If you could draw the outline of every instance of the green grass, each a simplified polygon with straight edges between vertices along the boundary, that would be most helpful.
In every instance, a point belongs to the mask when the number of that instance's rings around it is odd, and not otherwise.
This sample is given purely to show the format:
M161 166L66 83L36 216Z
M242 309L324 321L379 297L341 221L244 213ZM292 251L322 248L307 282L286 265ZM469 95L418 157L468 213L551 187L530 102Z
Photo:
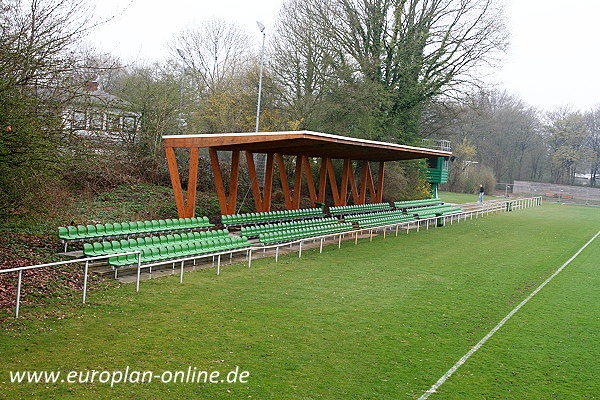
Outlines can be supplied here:
M22 309L24 315L49 316L7 322L0 341L0 392L7 398L73 399L174 398L229 399L412 399L419 397L514 307L568 259L599 229L600 214L585 207L548 206L499 214L441 228L393 237L344 243L341 250L331 246L321 255L313 251L283 256L277 265L272 258L254 261L250 270L244 265L226 266L219 277L211 269L186 274L180 286L177 276L142 282L141 293L135 293L132 285L90 293L88 305L68 307L65 318L57 318L51 306ZM536 400L549 398L572 399L594 398L598 392L598 328L597 265L600 243L595 242L527 305L429 399L467 399L512 398ZM247 384L147 384L110 386L106 384L10 384L7 370L49 370L123 369L127 366L140 370L185 370L189 366L210 370L227 371L236 367L251 373Z

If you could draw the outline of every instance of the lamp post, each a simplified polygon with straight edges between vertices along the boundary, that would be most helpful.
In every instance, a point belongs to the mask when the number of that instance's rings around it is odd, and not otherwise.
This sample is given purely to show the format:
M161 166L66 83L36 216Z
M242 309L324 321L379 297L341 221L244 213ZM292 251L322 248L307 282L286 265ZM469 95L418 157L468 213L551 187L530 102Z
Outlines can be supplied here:
M257 106L256 121L255 132L259 132L260 112L261 102L262 82L263 66L263 62L265 42L266 33L265 32L265 26L261 23L257 21L257 24L263 36L260 56L259 77L259 82L258 95Z
M183 111L182 113L183 105L183 82L185 74L186 69L185 68L185 54L183 50L177 48L176 50L179 55L183 61L182 70L182 74L180 80L180 84L179 91L180 89L179 98L179 103L178 124L178 133L182 135L182 129Z
M262 45L260 54L259 75L259 80L258 95L257 104L256 119L255 132L259 133L260 113L261 103L262 85L263 65L265 42L266 33L265 32L265 26L257 20L257 25L263 37L262 40ZM257 175L258 184L262 187L264 187L265 176L266 172L266 154L259 155L255 155L255 160Z
M468 167L473 164L477 164L480 162L474 161L465 160L463 170L465 174L465 177L468 178Z

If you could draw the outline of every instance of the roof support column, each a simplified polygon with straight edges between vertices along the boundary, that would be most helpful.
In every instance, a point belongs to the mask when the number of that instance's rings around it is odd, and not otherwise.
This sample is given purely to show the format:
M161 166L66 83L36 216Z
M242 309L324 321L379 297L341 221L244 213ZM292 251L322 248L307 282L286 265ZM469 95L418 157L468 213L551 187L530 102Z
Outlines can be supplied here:
M342 205L340 200L340 196L338 191L335 174L331 158L327 158L323 160L326 162L326 166L330 184L333 196L334 204L335 206L339 206Z
M318 196L317 198L318 202L325 203L326 187L327 182L326 180L327 164L326 160L328 159L326 158L322 158L321 163L319 175L319 191Z
M289 187L285 166L284 160L282 155L278 153L275 154L276 157L279 171L282 189L284 197L286 208L289 210L293 208L293 203Z
M170 177L173 188L177 211L180 218L185 218L186 211L182 189L175 153L173 147L165 147L166 154Z
M302 186L302 156L296 156L296 161L294 181L293 198L293 202L292 209L300 209L301 184Z
M217 150L211 147L208 148L211 162L211 166L213 171L215 181L215 185L222 215L229 215L229 209L226 195L221 173Z
M274 168L274 153L267 153L266 167L265 180L263 191L263 210L266 212L270 211L271 207L272 192L272 188Z
M303 154L302 159L303 169L304 169L306 176L310 202L311 202L311 207L315 208L315 203L317 199L311 167L309 157Z
M178 216L180 218L193 218L195 213L197 179L198 175L199 153L199 147L190 147L190 154L188 174L187 201L185 200L180 179L175 152L173 147L165 147L167 161L171 182L173 187Z
M348 163L348 177L352 194L354 204L360 204L359 201L359 194L356 183L352 166L352 161L347 159Z
M250 180L251 182L251 187L252 191L257 212L263 212L263 204L261 196L260 189L257 176L253 157L253 153L249 151L245 151Z
M377 204L382 202L384 185L384 178L385 162L381 161L379 164L378 179L378 183L376 200Z
M199 147L192 147L190 150L190 155L188 175L187 203L186 208L186 218L192 218L195 216L196 194L198 173L199 155Z
M231 169L229 189L228 214L235 214L236 210L237 199L238 183L239 170L240 160L240 150L232 151L232 156Z

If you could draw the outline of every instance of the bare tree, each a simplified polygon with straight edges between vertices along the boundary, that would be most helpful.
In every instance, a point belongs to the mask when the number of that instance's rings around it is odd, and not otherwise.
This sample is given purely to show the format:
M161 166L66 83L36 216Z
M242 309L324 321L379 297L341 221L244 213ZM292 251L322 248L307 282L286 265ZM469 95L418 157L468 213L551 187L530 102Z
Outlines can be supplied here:
M189 29L181 33L171 46L175 58L181 60L184 64L187 74L193 78L199 93L203 94L216 92L241 70L244 69L252 55L248 35L236 25L217 19L207 21L196 28Z

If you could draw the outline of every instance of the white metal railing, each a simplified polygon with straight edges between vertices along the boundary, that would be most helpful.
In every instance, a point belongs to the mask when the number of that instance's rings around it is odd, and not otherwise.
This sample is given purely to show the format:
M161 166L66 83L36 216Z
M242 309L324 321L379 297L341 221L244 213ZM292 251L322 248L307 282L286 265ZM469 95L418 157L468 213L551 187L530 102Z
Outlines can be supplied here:
M73 263L85 263L84 275L83 304L86 300L88 268L91 261L124 255L137 254L136 287L136 293L140 288L140 277L142 269L149 269L149 274L152 275L152 268L160 265L173 264L173 271L176 264L180 263L180 283L183 283L184 263L191 260L196 265L196 260L211 257L214 265L216 259L217 263L216 274L220 276L221 256L228 255L232 263L233 254L245 252L248 268L252 267L252 253L261 251L265 253L268 249L275 249L275 262L279 262L279 248L286 246L292 247L297 243L299 257L302 258L302 247L304 242L320 240L320 253L322 253L324 242L330 238L338 239L338 248L341 248L342 239L346 236L353 236L356 245L359 234L368 233L371 242L375 233L382 231L385 240L388 230L394 230L397 237L400 230L406 230L407 235L412 228L417 231L434 226L440 222L442 225L458 223L467 219L471 219L491 213L538 206L542 205L542 196L526 198L490 200L480 204L480 208L457 213L378 226L298 239L270 245L254 246L207 254L201 254L173 260L167 260L141 265L141 251L137 251L52 263L1 270L0 273L18 272L17 299L15 317L19 318L19 309L22 275L22 271L26 270Z
M129 252L100 256L77 259L43 264L5 269L0 270L0 274L16 272L18 273L17 287L15 311L15 318L19 318L22 280L22 275L23 271L37 269L47 267L70 264L81 263L85 263L84 270L84 277L82 301L85 305L87 292L87 282L88 278L89 262L92 261L114 257L123 256L134 254L137 254L138 266L141 262L141 251L133 251Z

